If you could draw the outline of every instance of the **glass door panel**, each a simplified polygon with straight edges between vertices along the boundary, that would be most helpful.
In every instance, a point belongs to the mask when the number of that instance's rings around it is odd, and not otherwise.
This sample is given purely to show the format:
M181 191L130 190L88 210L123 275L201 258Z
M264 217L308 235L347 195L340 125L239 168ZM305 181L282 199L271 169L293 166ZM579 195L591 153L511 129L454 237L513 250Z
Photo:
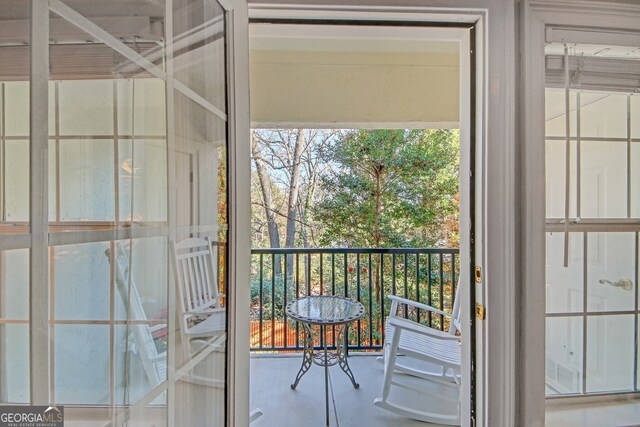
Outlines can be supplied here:
M49 22L49 34L40 33L43 65L48 58L48 83L45 72L33 74L38 82L30 82L31 2L18 2L8 11L0 7L0 28L10 19L15 40L2 39L0 59L0 403L29 403L34 399L51 404L64 404L66 422L85 420L90 410L92 422L116 425L122 424L216 426L226 425L227 375L226 320L216 332L216 345L191 340L178 320L184 315L171 261L172 244L187 238L209 238L211 255L208 280L223 294L228 291L228 167L227 96L228 12L215 0L142 1L96 6L94 1L53 0L34 6L34 15ZM30 101L48 92L48 122L32 123ZM40 307L39 330L30 330L34 307ZM209 310L189 319L190 325L206 322ZM30 207L32 189L41 190L45 195ZM29 357L29 343L46 350ZM222 297L217 311L225 317L227 299ZM30 233L30 217L44 232ZM41 170L30 170L30 165L38 163L48 155ZM31 128L43 134L31 141ZM45 374L30 377L34 370ZM33 241L35 257L29 251Z

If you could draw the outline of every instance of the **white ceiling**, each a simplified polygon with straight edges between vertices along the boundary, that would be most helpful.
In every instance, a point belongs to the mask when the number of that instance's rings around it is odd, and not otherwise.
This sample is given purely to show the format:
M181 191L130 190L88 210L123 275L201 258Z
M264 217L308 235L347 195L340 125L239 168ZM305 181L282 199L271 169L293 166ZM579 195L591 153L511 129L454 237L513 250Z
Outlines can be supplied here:
M457 53L459 48L459 35L460 29L454 28L383 27L363 26L335 25L270 24L251 24L249 29L250 50L282 51L356 52L408 52Z
M89 17L112 16L139 16L160 17L164 16L164 0L61 0L68 6L74 9L83 15ZM0 0L0 20L5 19L28 19L30 8L30 1L26 0Z

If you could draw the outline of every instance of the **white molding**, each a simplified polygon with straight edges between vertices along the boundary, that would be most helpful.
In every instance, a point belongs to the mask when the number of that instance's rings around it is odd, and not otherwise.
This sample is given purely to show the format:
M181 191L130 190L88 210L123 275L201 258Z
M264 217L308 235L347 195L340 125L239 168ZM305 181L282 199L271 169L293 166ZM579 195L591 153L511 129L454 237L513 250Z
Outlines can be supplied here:
M30 118L30 192L30 222L31 242L29 276L29 296L30 326L29 331L30 405L47 405L51 404L49 395L50 383L54 381L50 376L50 370L49 285L48 210L48 136L49 32L49 9L47 0L31 0L31 29Z
M521 341L518 352L522 367L520 373L519 410L518 419L523 426L545 426L544 405L545 388L544 383L545 355L545 305L543 280L544 276L545 239L544 230L545 217L544 132L544 87L545 83L544 56L544 23L527 8L523 14L524 24L522 38L523 50L526 54L521 57L521 78L524 83L521 95L521 143L522 148L520 166L522 172L521 191L523 195L521 208L522 240L521 252L522 280L519 327Z
M229 176L228 180L229 192L229 280L232 304L228 304L228 367L227 402L228 426L249 426L249 313L246 308L250 306L250 268L251 258L250 213L251 209L250 190L250 152L249 79L248 16L246 0L229 0L232 10L227 12L228 44L227 55L228 105Z
M167 159L167 211L169 240L176 241L178 233L177 179L176 164L175 117L174 87L173 32L173 0L165 0L166 21L164 26L165 40L166 75L168 76L165 87L166 111ZM175 426L176 418L176 374L178 351L178 341L176 337L178 312L177 307L178 302L175 279L176 275L173 269L173 263L168 262L167 270L168 290L167 300L168 310L168 330L175 333L169 333L167 351L167 425L171 427Z

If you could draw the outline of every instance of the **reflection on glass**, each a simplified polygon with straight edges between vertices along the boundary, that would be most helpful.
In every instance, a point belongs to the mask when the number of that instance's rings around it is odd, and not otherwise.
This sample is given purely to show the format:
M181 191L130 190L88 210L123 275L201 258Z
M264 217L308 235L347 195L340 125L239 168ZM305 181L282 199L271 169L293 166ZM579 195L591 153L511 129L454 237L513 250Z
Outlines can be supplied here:
M54 311L56 320L109 320L110 304L110 282L109 263L104 251L108 248L108 243L104 242L74 245L56 246L53 251L52 264L54 287L53 286L55 304Z
M16 250L0 251L0 319L25 320L29 318L29 249L20 249Z
M630 95L631 131L631 138L640 138L640 96L635 94Z
M565 194L566 158L565 143L562 141L549 140L545 142L546 174L545 184L546 192L546 214L547 218L564 218L565 214ZM577 182L576 178L577 164L577 160L576 141L570 142L570 167L571 173L569 205L570 206L569 215L573 218L577 216Z
M223 193L219 191L219 173L226 173L225 166L220 160L226 161L226 123L210 112L184 95L176 92L174 97L176 113L175 126L175 151L173 155L175 161L177 196L177 219L178 225L210 225L214 227L213 236L217 235L218 207L225 200L220 198ZM221 207L227 209L224 202Z
M127 326L119 325L115 327L115 359L114 366L116 386L114 400L118 405L135 403L167 379L167 335L166 324L132 324ZM164 404L166 395L162 393L152 404L159 405Z
M15 136L29 136L29 123L30 113L29 108L30 104L29 99L29 83L24 81L19 82L7 82L3 83L4 87L4 107L5 105L4 118L5 122L4 127L4 134L8 137ZM25 80L29 79L25 75Z
M611 316L596 316L587 318L587 392L622 391L632 389L633 385L634 353L634 315L613 315Z
M581 114L581 137L610 137L626 138L627 134L627 119L626 115L627 105L627 95L604 92L594 92L584 91L580 94Z
M582 389L582 319L576 317L558 318L546 318L546 395L580 393Z
M49 272L49 300L36 302L51 309L51 327L39 332L50 343L52 355L41 354L39 362L51 362L49 375L32 379L45 390L52 386L52 402L69 405L65 415L71 421L79 413L71 405L109 406L104 423L146 397L150 402L129 421L160 425L225 425L225 340L214 351L187 371L189 376L176 383L175 407L168 410L167 371L190 362L191 352L181 353L185 347L202 352L202 343L192 342L167 326L174 308L169 306L169 241L192 236L207 236L213 239L220 292L226 292L227 179L225 25L223 8L212 0L179 0L172 5L174 34L166 34L164 2L129 2L126 11L109 3L96 8L92 1L62 1L82 16L73 18L89 30L94 24L116 37L108 43L121 43L152 62L161 75L168 69L164 40L173 39L172 65L179 89L167 97L167 83L90 33L68 24L60 12L51 15L49 61L49 111L48 206L51 232L66 232L52 236L47 265L33 266ZM0 46L0 71L16 69L16 75L0 75L0 152L2 156L0 199L1 221L23 223L29 220L30 187L39 182L32 177L48 171L29 171L29 103L30 97L28 40L21 40L19 46ZM29 250L0 252L0 402L29 402ZM206 387L186 381L195 376L218 379L217 387ZM2 232L13 232L18 227L6 225ZM169 350L176 350L176 358L169 360ZM175 349L168 348L169 342L177 342Z
M627 156L626 142L606 142L582 141L581 146L581 162L580 166L581 180L581 218L622 218L627 216L627 196L626 192L627 178L626 172Z
M166 135L165 88L165 82L159 79L145 78L135 78L137 79L117 80L117 117L118 133L122 136L135 135L140 138L145 137L162 136Z
M640 218L640 142L635 142L631 144L631 185L630 192L631 198L630 202L631 206L631 218ZM640 124L640 119L636 122Z
M577 312L583 310L584 281L583 272L584 261L583 256L583 233L571 233L569 244L571 249L568 268L564 267L564 234L560 232L546 233L546 313L560 313Z
M168 264L168 256L167 239L163 237L126 240L112 242L109 251L115 259L111 257L106 258L114 266L115 294L115 320L128 320L158 322L167 323L167 300L168 286L167 282Z
M24 221L29 221L29 140L8 140L4 142L5 150L5 155L4 198L5 221L9 222Z
M132 153L132 140L123 140L119 142L118 158L119 195L120 221L128 222L132 220L136 222L147 221L167 221L167 153L166 140L147 140L135 139L135 149Z
M73 325L59 324L55 326L54 343L54 380L55 402L62 404L109 404L110 400L109 337L109 327L102 325Z
M0 368L2 380L0 383L0 403L29 403L30 399L29 390L29 324L4 324L0 323L0 358L3 362Z
M113 111L113 83L108 80L72 80L59 82L59 125L61 135L110 135L114 134Z
M115 194L113 169L114 165L114 145L112 140L66 140L60 141L60 201L61 219L65 221L115 221Z
M588 283L587 306L588 311L607 311L630 310L634 308L635 283L632 284L631 289L624 289L629 286L623 284L624 280L635 281L635 233L588 233L588 262L587 269ZM619 282L621 286L616 286Z
M224 33L225 29L224 12L221 6L215 1L197 0L184 0L174 11L174 20L173 24L174 34L173 42L175 53L174 59L176 63L174 74L178 84L182 84L223 113L226 108L226 94L225 79L226 75L225 50L225 40Z
M565 93L563 89L546 88L545 93L545 129L547 137L564 137L566 134L565 97ZM570 93L570 108L571 136L573 137L577 135L576 93Z

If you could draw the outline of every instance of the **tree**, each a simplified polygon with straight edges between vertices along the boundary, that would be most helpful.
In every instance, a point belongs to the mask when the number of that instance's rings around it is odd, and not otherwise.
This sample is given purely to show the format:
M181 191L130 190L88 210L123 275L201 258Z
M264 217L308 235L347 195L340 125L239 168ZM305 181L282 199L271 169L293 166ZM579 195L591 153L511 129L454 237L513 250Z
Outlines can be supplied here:
M270 247L275 248L280 247L280 240L278 226L276 220L276 214L272 198L271 181L264 159L257 141L258 137L252 131L251 140L252 157L257 172L257 176L261 191L262 201L262 205L267 223Z
M269 247L278 248L284 243L284 247L306 246L310 243L314 244L315 228L312 213L319 181L318 175L327 167L320 155L323 146L334 137L335 132L331 130L313 129L277 129L273 130L257 129L252 132L252 156L254 167L252 182L255 192L252 201L254 205L259 207L260 213L254 209L252 216L255 230L260 230L266 224L269 235ZM254 245L258 244L254 232ZM284 235L284 242L280 240Z
M457 217L458 205L459 132L455 130L357 130L345 132L327 152L326 161L337 164L329 174L325 174L321 182L324 199L316 205L315 216L323 225L321 244L330 246L395 247L449 245L457 245L457 221L446 221L448 227L443 227L446 218Z
M323 225L321 244L329 246L374 247L420 247L453 244L449 239L457 236L457 221L443 222L446 217L457 217L458 199L459 134L457 130L356 130L345 132L327 154L327 161L337 164L330 174L324 176L321 184L325 198L317 205L315 216ZM380 301L380 272L377 267L374 272L375 301Z

